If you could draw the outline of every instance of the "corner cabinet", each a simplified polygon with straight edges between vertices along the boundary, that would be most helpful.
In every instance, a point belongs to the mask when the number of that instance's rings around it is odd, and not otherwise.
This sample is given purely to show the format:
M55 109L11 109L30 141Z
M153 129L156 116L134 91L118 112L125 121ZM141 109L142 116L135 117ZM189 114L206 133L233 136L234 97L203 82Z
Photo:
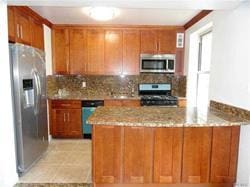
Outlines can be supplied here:
M50 115L51 121L51 134L53 138L82 138L82 122L81 118L82 114L81 105L81 101L75 100L52 100L51 103L51 111Z
M95 187L108 185L113 186L126 187L146 184L153 187L162 186L181 186L179 187L190 186L205 187L210 186L227 187L232 186L236 180L236 173L239 137L239 127L173 127L175 128L167 127L138 127L97 125L93 124L94 133L93 134L93 159L93 182Z
M8 27L9 41L12 42L16 42L35 47L41 50L44 50L43 24L41 19L40 19L36 16L31 16L30 10L28 8L15 6L8 6Z

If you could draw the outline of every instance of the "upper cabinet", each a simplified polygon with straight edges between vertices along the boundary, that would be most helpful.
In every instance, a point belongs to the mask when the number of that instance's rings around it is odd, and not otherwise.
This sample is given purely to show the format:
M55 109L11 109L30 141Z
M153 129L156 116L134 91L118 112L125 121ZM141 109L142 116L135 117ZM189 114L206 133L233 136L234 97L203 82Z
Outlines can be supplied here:
M154 54L158 53L158 32L154 30L142 30L141 33L141 53L148 54Z
M34 16L34 14L29 8L13 6L9 6L8 9L8 27L9 41L12 42L16 42L28 45L30 45L39 49L44 50L44 39L42 18L37 17L39 16Z
M54 28L52 37L53 49L53 71L58 74L67 74L69 71L69 30L67 29L55 29Z
M118 30L106 30L105 35L105 60L104 68L105 74L114 74L114 75L118 74L118 75L122 73L122 46L123 48L122 38L123 34L122 31Z
M152 30L142 30L141 33L141 53L148 54L175 54L176 50L176 29L174 28L169 28L171 29Z
M87 26L54 26L53 31L53 58L54 74L80 74L103 75L135 75L139 74L140 58L140 53L159 54L176 54L176 65L178 72L181 72L183 57L183 50L176 49L176 33L180 27L159 27L149 28L137 27L133 28L94 26L89 27Z
M89 74L103 74L104 68L104 49L105 35L105 31L101 29L91 29L87 31L87 42L88 60L88 66L87 70ZM82 62L77 62L80 63Z
M69 34L69 39L70 37L69 44L69 68L69 73L72 74L77 74L86 73L87 71L87 44L86 39L87 37L86 30L80 29L70 29Z
M128 31L123 31L123 65L122 63L123 74L134 75L139 74L139 70L140 52L140 32L137 30L126 30Z
M16 32L15 21L15 15L14 8L12 7L8 7L8 30L9 40L11 41L15 41Z
M44 50L44 38L43 27L42 23L38 20L31 18L30 19L31 35L31 44L32 46L42 50Z

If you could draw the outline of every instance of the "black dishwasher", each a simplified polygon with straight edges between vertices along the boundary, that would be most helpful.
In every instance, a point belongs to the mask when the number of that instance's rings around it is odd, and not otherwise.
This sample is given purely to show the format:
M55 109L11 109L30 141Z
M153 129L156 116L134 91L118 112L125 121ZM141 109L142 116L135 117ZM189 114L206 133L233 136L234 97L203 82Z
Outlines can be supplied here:
M82 126L83 137L87 139L91 139L92 130L92 126L89 124L87 122L88 117L93 113L96 108L96 107L100 106L104 106L104 101L102 100L86 100L82 101L82 120L83 128Z

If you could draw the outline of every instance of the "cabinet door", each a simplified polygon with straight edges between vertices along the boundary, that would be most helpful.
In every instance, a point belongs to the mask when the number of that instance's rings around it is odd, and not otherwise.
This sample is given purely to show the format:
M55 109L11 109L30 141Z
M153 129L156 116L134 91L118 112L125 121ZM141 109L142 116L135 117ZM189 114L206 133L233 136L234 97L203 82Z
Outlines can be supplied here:
M44 50L44 37L43 26L41 22L37 20L30 18L31 34L31 45L36 48L43 50Z
M56 74L66 74L68 73L69 59L69 33L68 29L63 29L53 29L52 42L53 40L53 72Z
M130 183L134 184L141 183L141 184L146 183L151 183L152 181L153 154L153 129L151 128L137 127L125 127L124 134L124 164L123 183Z
M18 30L17 31L17 41L24 44L30 45L31 43L31 36L30 23L29 16L17 9L16 8L16 13L15 11L16 17L14 18L16 18Z
M127 99L125 100L123 100L122 103L123 106L132 107L139 107L140 105L140 100L134 100L130 99L132 100Z
M120 183L121 167L121 135L122 127L114 126L98 126L94 125L93 128L93 138L94 138L92 143L93 151L93 177L94 181L98 184L103 183Z
M158 53L167 54L175 54L176 50L176 29L169 29L165 30L160 30L158 33Z
M210 166L211 150L212 128L207 128L203 127L205 128L184 128L184 137L183 158L182 180L183 183L209 183Z
M53 109L52 112L52 129L51 127L52 131L52 137L65 137L66 134L65 134L67 126L66 125L66 121L67 115L66 117L67 111L68 110L58 109Z
M182 152L183 132L183 128L157 128L155 129L154 156L154 183L179 183L181 178L181 174Z
M107 99L109 100L104 100L104 106L122 106L123 104L122 100L114 99Z
M8 29L9 41L15 42L16 32L17 27L15 23L15 17L14 8L12 7L8 7Z
M240 127L214 127L213 130L212 156L211 163L211 181L209 182L216 183L234 183L236 180L237 161L238 157L239 135L240 131Z
M67 114L67 126L65 134L66 134L73 138L81 138L82 136L82 118L81 109L68 109Z
M140 52L140 35L139 31L123 31L123 70L123 74L135 75L139 74L139 70Z
M104 30L99 29L92 29L87 31L87 39L88 57L88 73L91 74L103 74L104 72L104 39L105 35Z
M158 33L157 31L147 30L142 30L141 33L141 53L148 54L156 54L158 51Z
M120 75L122 72L122 44L122 31L112 31L109 30L105 31L105 50L104 71L105 71L104 73L108 75Z
M85 30L81 29L70 29L70 57L69 70L70 74L82 74L87 73L87 41L86 34Z

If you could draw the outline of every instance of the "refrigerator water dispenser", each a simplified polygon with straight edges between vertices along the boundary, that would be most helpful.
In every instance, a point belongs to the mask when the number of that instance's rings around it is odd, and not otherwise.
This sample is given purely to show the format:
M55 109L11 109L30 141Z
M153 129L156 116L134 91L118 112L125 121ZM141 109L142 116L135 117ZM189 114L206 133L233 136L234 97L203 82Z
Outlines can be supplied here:
M34 94L33 79L24 79L23 81L23 85L24 101L24 107L26 108L34 106Z

